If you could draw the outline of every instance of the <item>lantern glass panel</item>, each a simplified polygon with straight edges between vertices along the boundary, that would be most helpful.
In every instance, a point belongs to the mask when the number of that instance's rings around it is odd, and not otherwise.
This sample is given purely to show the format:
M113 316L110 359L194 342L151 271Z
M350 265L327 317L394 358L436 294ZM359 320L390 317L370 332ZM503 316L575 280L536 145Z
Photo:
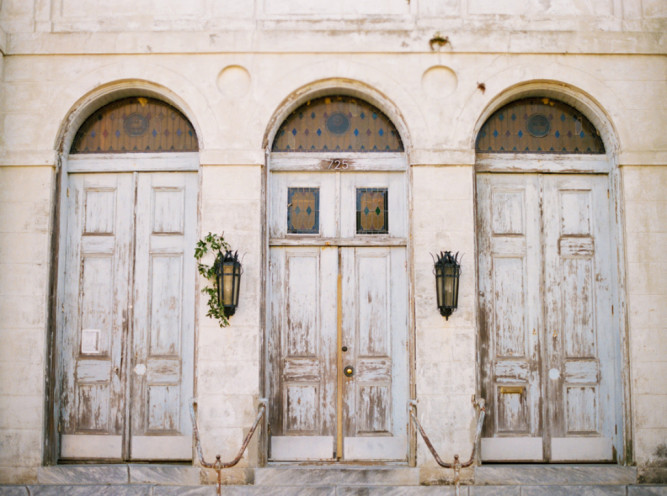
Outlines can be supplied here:
M457 276L458 271L456 266L449 265L444 267L444 306L448 307L452 307L455 303Z
M234 304L234 270L234 263L224 263L223 266L222 289L223 295L223 306L229 306Z
M444 302L443 292L444 280L443 282L444 277L443 270L441 266L436 266L436 286L437 304L439 308L443 307L445 303Z

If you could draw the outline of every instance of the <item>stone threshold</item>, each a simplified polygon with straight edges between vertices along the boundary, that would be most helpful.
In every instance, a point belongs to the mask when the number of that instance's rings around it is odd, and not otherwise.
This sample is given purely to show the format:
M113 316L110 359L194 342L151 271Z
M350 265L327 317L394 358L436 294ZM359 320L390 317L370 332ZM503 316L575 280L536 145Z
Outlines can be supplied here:
M189 486L201 484L201 469L190 465L146 464L104 464L98 465L83 464L79 465L64 465L39 467L37 478L39 484L48 485L55 485L109 484L113 485L136 484L172 485Z
M295 466L291 465L272 465L255 469L254 482L255 486L271 486L275 487L288 486L382 486L419 486L420 482L419 477L420 469L405 466L377 465L308 465Z
M305 486L268 487L264 486L222 486L222 496L406 496L456 496L456 489L452 486ZM0 496L187 496L216 496L216 486L164 486L144 484L140 485L30 485L0 486ZM525 486L460 486L460 496L667 496L667 485L581 485L559 486L523 485Z
M477 466L474 470L474 485L616 485L637 484L637 467L632 467L607 464L581 464L577 465L569 464L494 464Z
M299 465L289 464L271 464L265 467L245 470L255 473L246 480L257 486L311 486L420 486L420 468L414 468L403 465L362 465L328 464ZM516 464L493 464L474 467L474 486L615 485L637 485L637 468L633 467L600 464L562 465ZM207 478L202 469L191 465L139 464L132 463L95 465L83 464L39 467L37 483L41 485L71 485L110 484L114 485L141 484L191 486L206 484Z

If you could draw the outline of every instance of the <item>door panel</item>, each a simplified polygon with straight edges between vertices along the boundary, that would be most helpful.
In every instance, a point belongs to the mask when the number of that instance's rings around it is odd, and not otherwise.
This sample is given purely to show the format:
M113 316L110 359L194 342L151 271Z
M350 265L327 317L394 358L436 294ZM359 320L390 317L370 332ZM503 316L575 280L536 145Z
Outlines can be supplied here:
M540 418L541 393L540 376L540 353L537 331L541 326L540 298L538 185L535 176L504 176L478 175L479 278L481 347L486 358L482 368L482 393L488 405L482 445L482 455L499 453L513 460L542 460L542 449Z
M407 237L407 211L406 200L407 196L405 179L405 175L401 173L376 173L356 174L340 174L340 236L345 239L360 237L365 237L369 239L380 239L384 236L389 237ZM386 234L366 235L358 235L357 209L360 207L358 199L357 189L376 189L380 191L386 191L388 218L388 229Z
M191 459L192 452L187 403L192 394L195 265L189 253L195 241L197 175L193 173L169 174L122 174L73 174L69 175L68 217L66 231L64 283L61 298L63 316L60 327L61 374L62 378L61 413L63 432L61 439L61 459Z
M271 398L270 418L271 432L271 457L277 459L304 460L325 458L332 459L334 455L334 438L336 430L336 404L335 395L336 373L336 349L337 249L318 247L296 248L270 248L270 272L271 296L269 342L270 364L269 375ZM313 436L312 443L304 442L304 436Z
M343 301L343 345L348 349L343 354L343 367L352 366L355 374L344 379L344 459L404 459L407 452L406 434L407 374L406 352L407 346L407 278L405 248L358 248L341 248L342 297Z
M549 434L552 440L551 461L603 461L612 459L612 434L614 430L614 333L611 316L611 304L609 214L606 176L547 176L543 178L545 276L546 336L548 371Z
M480 299L480 343L482 354L482 391L490 408L482 442L483 460L562 461L603 461L612 459L614 359L614 342L611 315L609 212L605 176L529 175L478 174L479 277Z
M271 193L269 209L269 237L281 239L296 236L288 231L289 206L291 206L290 189L299 189L308 188L316 191L320 210L318 214L318 224L313 233L309 233L305 237L337 237L340 231L338 210L339 198L339 192L337 186L337 179L334 174L320 173L300 173L282 172L271 174Z
M137 175L137 186L133 340L131 364L131 391L132 417L131 459L190 459L192 455L191 428L188 411L188 401L192 397L195 261L190 251L195 244L196 228L197 175L193 173L156 173Z
M122 341L128 330L128 314L121 309L126 309L128 301L133 221L132 206L134 199L132 175L97 174L72 176L69 186L64 291L61 341L59 346L63 375L60 403L62 427L61 458L120 458L122 446L124 396L126 376L122 368Z

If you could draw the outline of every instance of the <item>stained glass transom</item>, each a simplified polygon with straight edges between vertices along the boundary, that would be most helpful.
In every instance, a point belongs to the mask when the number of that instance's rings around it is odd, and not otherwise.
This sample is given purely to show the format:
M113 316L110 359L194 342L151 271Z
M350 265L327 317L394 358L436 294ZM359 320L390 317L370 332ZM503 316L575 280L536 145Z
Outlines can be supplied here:
M78 130L69 153L127 153L186 152L198 150L197 136L192 126L182 113L172 106L156 99L141 97L132 97L116 101L103 107L90 116Z
M399 133L388 117L377 108L364 101L348 96L329 96L311 100L290 114L280 127L273 142L272 152L402 152L403 146Z
M388 192L387 188L358 188L356 191L356 200L357 234L388 234Z
M288 226L288 232L296 234L319 234L319 188L309 187L299 187L297 188L288 188L287 222Z
M582 114L574 108L562 102L548 98L529 98L512 102L494 113L485 123L479 132L476 143L476 151L480 153L545 153L568 154L605 154L604 144L595 126Z

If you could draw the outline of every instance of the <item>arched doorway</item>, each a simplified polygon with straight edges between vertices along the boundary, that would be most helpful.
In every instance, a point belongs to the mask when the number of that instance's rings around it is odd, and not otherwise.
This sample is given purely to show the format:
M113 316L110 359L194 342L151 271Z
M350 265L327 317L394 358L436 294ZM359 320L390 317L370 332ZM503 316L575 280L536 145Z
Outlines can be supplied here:
M477 228L479 305L480 387L489 408L481 445L481 458L485 461L582 462L616 461L622 447L623 423L621 410L618 278L613 202L612 163L597 129L584 114L572 106L554 98L533 96L515 100L494 112L480 129L476 143Z
M191 429L187 410L193 389L193 374L195 265L192 254L196 240L198 188L198 148L196 132L183 114L171 105L154 98L136 96L112 101L89 116L77 131L68 154L64 158L61 204L56 327L56 416L58 423L59 460L112 461L149 460L189 460L192 455Z
M312 99L294 110L281 124L272 143L268 166L268 235L269 257L267 284L266 387L270 403L270 460L407 460L408 448L406 407L408 396L408 255L407 163L400 134L387 116L376 107L357 97L335 94Z

